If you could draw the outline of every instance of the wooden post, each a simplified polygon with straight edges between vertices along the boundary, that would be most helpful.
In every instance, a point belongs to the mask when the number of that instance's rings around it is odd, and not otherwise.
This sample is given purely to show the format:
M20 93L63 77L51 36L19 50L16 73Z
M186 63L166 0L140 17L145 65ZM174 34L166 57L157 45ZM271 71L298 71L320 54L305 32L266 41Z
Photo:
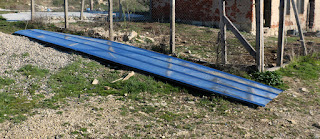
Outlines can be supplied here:
M108 0L109 4L109 39L110 41L114 41L114 37L113 34L114 36L113 31L113 1L112 0Z
M299 32L300 39L301 45L303 49L303 55L307 55L307 49L305 45L304 37L300 23L298 15L297 8L293 0L291 0L291 3L294 10L295 17Z
M256 52L249 42L246 40L240 32L233 24L228 17L224 16L224 22L227 26L229 30L233 32L233 33L240 42L250 54L251 55L255 58L257 54L256 53Z
M80 14L80 20L83 20L83 17L84 5L85 0L82 0L81 3L81 14L80 12L81 16Z
M93 11L93 0L90 0L90 11Z
M259 72L264 72L264 41L263 20L263 6L264 0L256 0L256 6L255 4L256 12L256 61Z
M122 5L121 0L119 0L119 20L122 20L123 13L122 9Z
M175 0L171 0L170 9L171 14L170 15L170 20L171 18L170 25L170 53L173 54L175 53Z
M284 34L285 36L284 32L285 20L284 22L285 18L285 14L286 4L287 6L286 1L288 0L280 0L280 4L279 11L280 9L279 18L279 25L278 38L278 42L277 59L277 66L283 67L281 66L283 66L283 62L284 46Z
M68 0L64 0L64 7L65 21L65 28L66 30L69 26L68 19Z
M34 21L35 17L35 4L34 0L31 0L31 21Z
M224 21L224 17L226 16L225 11L225 0L221 0L219 1L220 11L220 41L222 52L222 62L223 64L227 64L227 54L226 37L226 25Z
M149 11L150 21L152 21L152 9L153 3L152 5L152 0L150 0L149 3Z

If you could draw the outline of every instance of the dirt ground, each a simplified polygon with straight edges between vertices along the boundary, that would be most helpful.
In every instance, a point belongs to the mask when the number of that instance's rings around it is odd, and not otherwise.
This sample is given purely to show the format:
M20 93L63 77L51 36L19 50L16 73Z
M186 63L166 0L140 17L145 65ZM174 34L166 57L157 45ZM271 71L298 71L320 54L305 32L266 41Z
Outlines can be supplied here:
M121 96L110 95L106 96L83 95L76 98L68 98L64 101L60 102L62 107L55 109L34 109L26 121L19 123L15 123L8 121L0 124L0 137L5 138L313 138L320 139L320 107L319 90L320 80L310 82L301 80L294 77L284 77L283 80L290 88L283 92L265 107L256 107L224 98L219 99L219 102L207 102L207 100L216 100L209 98L218 96L198 95L194 95L202 92L198 90L187 90L179 93L175 92L163 96L157 95L152 95L147 92L142 92L138 94L144 98L141 102L130 99L125 95ZM178 32L177 39L177 48L180 53L181 58L197 61L205 61L211 63L215 62L216 55L216 38L197 39L197 33L186 37ZM136 41L122 42L135 45L152 50L162 48L163 42L167 42L168 36L158 36L150 31L143 31L147 30L160 31L168 26L153 25L146 23L139 27L137 32L142 36L146 36L154 39L154 44L143 43ZM254 59L249 55L245 51L237 42L230 42L231 47L230 52L230 64L239 65L254 65ZM275 54L276 47L274 38L266 40L266 64L271 67L275 64ZM295 41L291 41L287 46L285 50L285 58L286 62L294 58L300 51L299 43ZM313 38L309 40L308 47L309 52L318 50L320 44L315 41L316 39ZM211 33L216 33L215 29L202 29L197 28L198 34ZM88 27L75 26L74 29L82 30ZM213 47L204 47L198 48L193 46L206 46L206 44ZM181 26L181 29L186 28L193 28L189 26ZM162 33L168 35L168 30ZM254 40L250 35L248 40ZM205 54L199 52L204 50Z
M185 138L283 138L319 138L320 132L320 118L319 103L307 103L312 96L309 91L301 91L306 85L297 79L289 78L285 78L286 83L288 83L291 88L284 92L265 107L254 108L238 102L231 102L222 114L214 108L197 105L202 98L188 93L180 94L173 93L168 97L163 97L159 96L156 102L138 102L127 99L127 101L118 100L117 98L126 96L115 96L111 95L104 97L98 96L94 97L90 96L83 96L80 98L68 98L64 107L55 110L51 109L35 109L32 116L20 124L15 124L8 121L0 124L0 136L6 138L92 138ZM182 118L170 121L164 121L140 110L134 110L141 105L146 105L181 115L186 114L188 115ZM122 109L129 109L130 112L124 114ZM152 96L147 94L141 94L147 98ZM312 87L307 87L306 90L312 90Z

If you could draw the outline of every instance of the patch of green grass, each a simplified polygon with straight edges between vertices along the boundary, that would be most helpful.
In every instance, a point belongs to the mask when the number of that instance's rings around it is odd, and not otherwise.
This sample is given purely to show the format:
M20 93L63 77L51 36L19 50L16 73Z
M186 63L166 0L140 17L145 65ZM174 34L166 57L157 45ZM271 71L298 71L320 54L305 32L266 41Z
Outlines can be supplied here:
M182 118L182 115L176 114L172 112L168 111L164 111L162 115L161 115L158 117L168 122L170 122L178 120Z
M11 93L7 92L3 93L0 93L0 122L3 122L4 120L8 120L18 123L25 120L27 118L23 114L30 112L30 110L34 108L37 100L33 100L29 101L26 97L22 96L15 96Z
M141 106L140 110L141 108L141 112L142 111L148 114L151 113L157 112L156 111L157 109L155 107L147 105L148 106Z
M127 108L125 107L120 107L122 108L118 108L121 110L120 115L125 116L127 116L129 112Z
M17 31L27 29L39 29L51 31L61 31L60 29L53 24L48 24L42 23L42 21L41 20L32 22L23 21L11 22L7 22L6 19L1 16L0 17L0 32L11 34ZM76 32L73 33L76 34Z
M34 66L29 64L27 65L26 65L19 69L19 70L17 71L22 73L22 75L34 77L42 77L46 76L49 72L49 70L45 69L41 69L36 66Z
M80 128L80 131L85 132L87 132L87 128Z
M22 56L23 58L28 57L31 55L27 52L23 53Z
M56 112L56 114L60 115L64 112L61 111L57 111L59 112Z
M26 24L26 23L21 21L15 22L7 22L6 19L1 16L0 17L0 31L4 33L8 33L10 34L14 32L19 30L23 30L25 28Z
M1 14L13 13L17 13L14 11L0 11L0 15Z
M120 95L128 94L128 98L135 100L138 100L142 98L138 93L144 92L148 92L152 94L158 93L159 94L168 94L172 92L178 92L182 90L178 87L175 87L167 83L157 81L152 77L139 74L136 74L128 80L124 81L119 81L115 83L110 83L113 81L121 77L118 72L111 72L102 65L96 62L83 62L80 58L80 60L73 63L60 70L59 72L51 76L49 84L52 89L56 92L54 99L58 99L68 97L77 97L81 94L85 93L90 94L94 93L100 95L107 95L111 94ZM99 80L99 84L93 86L91 83L94 78L95 77ZM109 90L105 90L103 86L108 86L115 89Z
M61 125L63 126L68 126L72 125L68 122L66 122Z
M72 131L71 134L75 135L76 134L80 134L80 132L78 131Z
M300 57L293 61L289 65L284 68L282 68L278 71L276 72L283 76L293 77L297 77L304 80L315 80L319 79L320 74L320 54L313 54L315 55L304 56Z
M6 19L4 17L0 16L0 21L6 21Z
M4 87L3 86L11 85L12 84L16 82L12 79L6 77L2 78L4 77L0 77L0 89Z
M40 87L38 84L34 83L32 83L27 89L29 93L33 95L34 93L35 95L35 91L39 89Z

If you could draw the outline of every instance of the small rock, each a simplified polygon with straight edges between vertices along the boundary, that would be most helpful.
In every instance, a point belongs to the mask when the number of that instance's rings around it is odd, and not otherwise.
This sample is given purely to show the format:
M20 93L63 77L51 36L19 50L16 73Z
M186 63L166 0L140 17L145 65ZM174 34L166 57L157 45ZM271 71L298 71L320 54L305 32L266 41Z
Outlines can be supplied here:
M145 42L150 43L152 43L156 41L154 39L149 37L145 37Z
M156 106L160 106L160 103L155 103L152 105Z
M166 106L167 104L167 103L163 101L162 103L161 101L161 106Z
M246 133L245 136L247 138L251 137L251 134L250 133Z
M108 86L104 86L105 91L106 90L110 90L112 88Z
M133 31L129 34L125 35L124 34L123 41L128 41L132 40L132 39L137 37L138 33L137 35L137 32Z
M309 90L306 88L300 88L299 90L302 92L309 93Z
M262 119L259 121L266 123L270 120L267 119Z
M315 134L314 137L314 139L320 139L320 134Z
M127 92L126 94L125 92L124 96L128 96Z
M292 96L294 97L298 97L302 95L294 91L292 91Z
M178 134L176 135L181 136L189 134L188 133L188 131L180 131L176 133Z
M187 57L189 56L185 53L179 52L178 55L178 57Z
M92 82L93 85L95 85L99 83L100 82L96 79L95 78Z
M195 104L195 102L193 101L188 101L189 104Z
M311 110L309 110L309 113L312 117L314 114L315 113Z
M315 123L311 126L317 127L316 128L320 129L320 123Z
M287 119L288 122L295 125L296 124L298 123L296 121L291 119Z
M145 41L141 39L136 38L135 41L137 43L145 43Z

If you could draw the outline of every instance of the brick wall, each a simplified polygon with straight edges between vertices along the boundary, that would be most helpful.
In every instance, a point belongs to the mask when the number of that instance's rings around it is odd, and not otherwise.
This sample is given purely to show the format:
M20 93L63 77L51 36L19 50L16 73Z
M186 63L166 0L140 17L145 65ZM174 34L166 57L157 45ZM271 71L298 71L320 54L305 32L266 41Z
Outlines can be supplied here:
M293 8L292 10L292 5L289 6L291 6L290 15L286 15L285 20L286 29L288 30L289 29L296 29L297 31L297 26L295 18ZM305 0L304 8L304 12L303 14L299 14L300 23L303 30L306 30L307 28L307 13L308 5L309 1L307 0Z
M220 18L219 13L219 0L176 0L176 17L177 21L187 22L190 23L204 25L213 25L218 26ZM254 8L253 1L255 0L226 0L226 11L227 15L234 24L241 30L249 32L253 31L253 21L254 23L253 12ZM152 16L154 20L168 20L170 17L170 0L152 0Z
M314 18L315 16L314 21L314 22L312 30L315 31L320 31L320 1L316 0L315 3L315 11L314 14L315 12Z
M219 26L219 0L176 0L176 17L177 21L180 21L194 24L205 25L210 25ZM255 33L255 10L254 6L255 0L226 0L226 11L227 15L230 19L236 26L240 30ZM168 20L170 16L170 0L152 0L152 14L154 20ZM271 0L271 23L268 35L278 35L279 19L279 0ZM297 27L292 6L290 3L290 15L285 15L285 29L288 30L294 29L297 30ZM304 6L304 10L303 14L299 14L300 23L304 31L307 29L307 12L309 0L305 0ZM320 13L320 3L316 0L315 5L315 18L314 25L312 30L320 30L320 18L316 18Z

